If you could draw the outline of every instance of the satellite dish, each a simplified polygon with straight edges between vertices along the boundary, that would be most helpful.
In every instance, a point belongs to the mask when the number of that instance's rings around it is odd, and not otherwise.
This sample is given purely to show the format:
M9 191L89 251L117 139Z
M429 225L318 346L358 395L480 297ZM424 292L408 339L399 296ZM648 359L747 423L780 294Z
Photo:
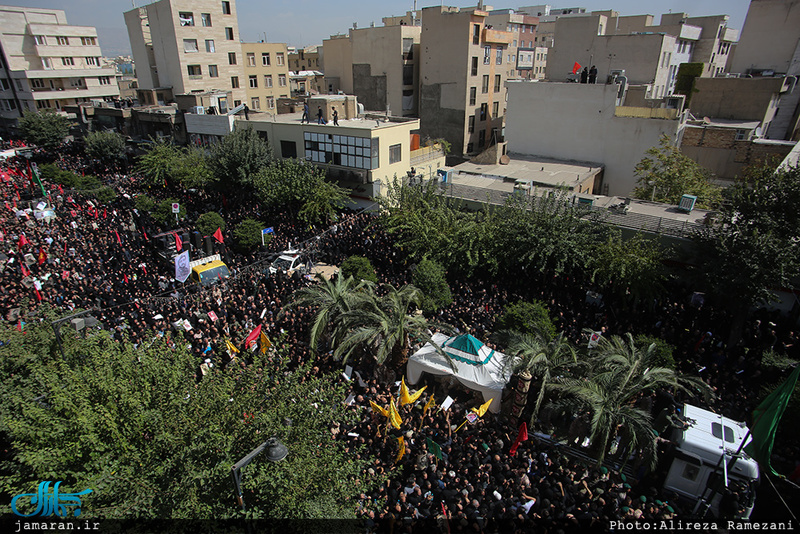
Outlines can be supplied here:
M760 138L761 136L762 138L762 128L763 127L759 126L755 129L755 136Z
M705 124L711 124L711 119L709 117L705 116L704 115L703 119L702 119Z
M510 163L510 159L508 155L502 155L499 161L501 165L506 165Z

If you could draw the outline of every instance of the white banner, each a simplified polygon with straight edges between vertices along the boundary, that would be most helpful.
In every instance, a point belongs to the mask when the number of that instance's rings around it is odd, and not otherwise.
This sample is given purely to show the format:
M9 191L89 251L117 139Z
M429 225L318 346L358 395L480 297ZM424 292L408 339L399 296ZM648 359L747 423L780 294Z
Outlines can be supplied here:
M190 260L189 255L189 251L187 250L180 254L175 257L175 279L181 282L185 282L189 276L191 272Z

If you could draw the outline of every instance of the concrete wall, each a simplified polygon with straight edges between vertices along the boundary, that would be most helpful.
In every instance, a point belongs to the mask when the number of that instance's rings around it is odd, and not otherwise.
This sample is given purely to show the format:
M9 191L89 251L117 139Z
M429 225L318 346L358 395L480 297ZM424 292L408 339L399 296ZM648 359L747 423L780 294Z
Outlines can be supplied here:
M632 170L644 156L647 149L659 145L660 136L665 134L675 143L683 129L679 120L615 117L616 86L563 83L508 83L509 94L506 133L509 152L558 159L596 162L605 165L604 182L610 195L626 195L634 188L636 180Z
M341 90L347 94L354 94L353 87L353 74L352 70L353 60L353 48L351 40L349 36L333 36L329 39L323 40L323 52L325 59L325 74L326 78L338 78L338 88L333 88ZM328 92L327 86L323 92Z
M775 112L777 103L777 98L784 84L784 80L780 78L696 78L689 109L696 118L705 116L723 119L761 121L765 131Z
M800 0L751 0L744 26L731 65L731 72L745 73L750 69L770 69L778 73L796 73L800 68L800 64L794 66L794 71L792 72L791 60L800 42Z

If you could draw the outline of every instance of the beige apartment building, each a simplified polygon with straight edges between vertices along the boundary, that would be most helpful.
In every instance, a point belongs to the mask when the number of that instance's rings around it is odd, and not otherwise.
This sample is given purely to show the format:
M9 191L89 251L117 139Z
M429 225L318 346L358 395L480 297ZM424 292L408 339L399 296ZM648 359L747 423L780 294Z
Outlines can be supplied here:
M382 111L397 116L418 116L419 106L418 81L419 77L420 37L422 29L419 25L408 25L399 17L383 18L384 26L349 30L348 35L335 35L323 42L325 88L328 93L342 92L355 95L367 111Z
M451 153L457 156L477 154L494 144L502 141L503 119L506 92L505 85L509 73L508 56L515 36L515 32L496 29L487 23L488 12L473 8L465 9L454 7L437 6L422 9L422 21L420 79L420 118L422 134L432 138L443 138L451 144Z
M234 107L245 102L248 81L244 76L242 50L238 28L235 0L161 0L124 13L139 82L140 103L147 104L165 103L173 100L175 95L211 91L231 92L234 102L220 102L220 109Z
M290 70L288 66L288 51L285 43L241 43L244 74L244 84L247 96L246 102L251 110L277 113L276 103L278 98L290 98Z
M102 55L95 27L68 25L64 10L0 6L0 43L3 55L0 65L0 119L4 125L13 126L24 111L33 111L46 109L61 110L64 106L97 100L108 100L119 96L115 68L101 66Z
M322 46L318 45L314 45L300 49L293 47L288 47L288 62L289 70L294 72L307 71L322 71L323 67L322 56L323 58Z
M506 51L506 75L508 80L517 79L538 79L538 71L541 70L541 77L544 78L544 69L541 62L546 61L546 53L539 52L537 57L537 33L539 21L538 17L529 16L510 9L490 11L486 19L486 26L498 30L512 32L512 41Z

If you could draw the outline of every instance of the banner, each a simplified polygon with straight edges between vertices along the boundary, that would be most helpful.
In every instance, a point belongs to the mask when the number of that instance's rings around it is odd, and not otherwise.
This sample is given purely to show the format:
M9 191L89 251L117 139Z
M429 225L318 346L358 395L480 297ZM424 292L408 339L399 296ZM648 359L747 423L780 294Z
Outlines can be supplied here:
M175 279L181 282L185 282L188 278L191 272L190 260L189 256L189 252L188 250L175 257Z

